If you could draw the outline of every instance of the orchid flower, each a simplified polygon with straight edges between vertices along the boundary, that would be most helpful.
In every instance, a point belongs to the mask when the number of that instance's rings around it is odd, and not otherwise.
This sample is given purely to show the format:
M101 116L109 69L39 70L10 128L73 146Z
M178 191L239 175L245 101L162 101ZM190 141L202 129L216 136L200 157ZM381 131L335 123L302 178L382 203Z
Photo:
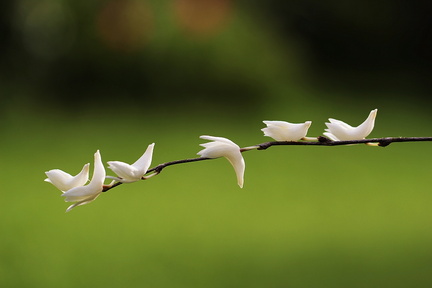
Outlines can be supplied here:
M108 161L109 168L119 176L115 177L108 176L107 178L111 178L123 183L129 183L138 181L143 179L143 178L151 164L154 145L156 145L152 142L147 148L145 152L136 162L131 165L123 162L117 161Z
M67 208L66 212L67 212L76 207L86 204L93 201L99 196L103 189L104 182L106 174L105 169L102 162L101 157L99 150L98 149L94 156L94 170L93 175L91 180L88 185L83 186L75 187L63 193L62 196L65 197L65 202L77 202Z
M234 169L236 174L237 178L238 185L242 188L244 183L244 179L245 163L240 150L239 146L230 140L226 138L203 135L199 137L204 140L215 141L206 143L199 145L205 148L197 153L199 156L206 158L215 158L224 157L230 162Z
M71 175L63 171L58 169L54 169L46 172L45 173L47 177L44 181L48 182L52 184L57 188L63 192L71 189L75 187L82 186L86 184L88 180L89 176L89 162L83 166L83 167L80 173L75 176L71 176Z
M306 137L307 132L312 123L311 121L307 121L304 123L291 123L283 121L262 121L268 126L260 130L264 132L264 135L272 138L278 141L297 141Z
M342 121L330 118L330 123L325 123L328 129L325 129L326 133L322 133L329 138L334 141L341 141L356 140L365 139L372 131L374 127L374 124L377 113L377 109L373 109L370 113L366 120L363 123L356 127L353 127L346 123Z

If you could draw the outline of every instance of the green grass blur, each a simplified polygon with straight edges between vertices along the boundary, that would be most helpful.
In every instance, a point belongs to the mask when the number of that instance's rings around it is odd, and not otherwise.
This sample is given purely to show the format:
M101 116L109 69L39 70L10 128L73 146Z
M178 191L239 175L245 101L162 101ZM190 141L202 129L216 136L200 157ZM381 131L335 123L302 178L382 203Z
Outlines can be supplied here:
M200 149L199 135L205 134L230 138L242 147L268 141L259 130L263 125L260 120L313 121L309 136L321 135L327 117L339 118L353 124L360 123L371 109L379 108L376 127L371 136L424 136L432 134L426 124L432 120L426 114L402 105L381 106L358 109L335 109L329 105L302 109L283 118L281 106L254 117L217 117L217 112L211 111L206 115L182 114L161 115L115 112L90 114L72 118L44 111L12 116L2 128L1 155L2 186L0 196L0 225L2 233L0 240L0 287L315 287L431 287L432 247L430 168L431 143L399 143L385 148L364 146L338 147L272 147L265 151L251 151L244 154L246 165L245 189L238 188L233 170L225 159L219 159L168 167L162 174L147 181L120 186L102 195L94 202L65 213L67 205L53 186L44 182L44 171L57 168L76 174L84 163L91 162L96 148L101 150L103 161L116 160L132 162L143 152L148 144L156 142L153 164L193 157Z

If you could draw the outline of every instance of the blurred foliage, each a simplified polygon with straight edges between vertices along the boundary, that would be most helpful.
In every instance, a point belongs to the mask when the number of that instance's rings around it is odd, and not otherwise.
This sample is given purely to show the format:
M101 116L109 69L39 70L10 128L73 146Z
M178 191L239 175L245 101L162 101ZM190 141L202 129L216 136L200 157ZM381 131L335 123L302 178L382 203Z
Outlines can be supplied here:
M0 168L4 179L0 193L0 229L0 287L75 287L80 286L135 287L430 287L432 263L431 194L429 190L430 143L393 144L385 148L360 146L342 147L273 147L266 151L247 151L245 189L238 189L231 166L223 159L167 167L162 174L147 181L122 186L105 193L94 202L64 214L66 207L55 188L44 182L44 171L56 168L75 173L100 149L104 162L112 160L131 162L141 155L149 143L156 142L153 165L174 160L195 157L203 134L228 137L242 147L267 141L261 134L262 120L313 121L308 136L321 135L329 116L357 126L372 108L379 108L376 127L371 136L431 136L430 91L430 11L419 1L341 1L121 0L94 1L50 0L7 0L0 3L0 132Z
M2 40L0 55L3 64L0 69L3 106L15 105L17 93L23 89L29 92L28 100L59 106L64 110L79 110L88 103L112 103L112 99L122 99L122 106L133 106L138 103L161 109L166 106L203 108L207 105L235 107L257 112L265 100L281 99L291 101L298 97L295 89L301 87L316 97L321 97L317 91L328 91L330 95L354 90L373 100L393 92L392 98L414 97L420 101L429 101L431 62L431 29L430 10L420 1L361 1L346 3L339 1L291 1L173 0L157 1L153 0L61 1L45 0L41 1L20 0L2 2L0 29Z

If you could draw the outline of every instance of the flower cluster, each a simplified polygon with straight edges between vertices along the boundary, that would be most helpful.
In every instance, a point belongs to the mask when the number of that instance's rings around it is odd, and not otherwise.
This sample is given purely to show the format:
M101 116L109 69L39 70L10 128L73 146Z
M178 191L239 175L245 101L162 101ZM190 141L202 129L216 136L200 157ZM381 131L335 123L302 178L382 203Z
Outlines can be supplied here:
M89 164L85 164L81 172L74 177L62 170L56 169L45 172L48 178L44 180L52 184L62 191L64 197L66 202L76 202L67 208L66 212L78 206L86 204L96 199L105 188L113 185L115 181L122 183L130 183L149 178L144 176L151 165L154 143L149 145L144 154L132 165L118 161L108 161L109 167L113 172L117 174L117 177L110 176L106 176L106 172L102 162L99 150L94 154L94 169L92 179L86 186L89 178ZM106 178L115 179L110 185L103 185Z
M99 150L94 155L94 169L92 179L87 185L85 185L88 181L88 176L89 164L86 164L80 173L75 176L73 176L61 170L56 169L46 172L47 177L46 181L51 183L63 192L62 196L65 197L65 202L75 202L74 204L68 207L66 211L69 211L75 207L86 204L94 200L99 196L103 189L103 185L106 175Z
M89 203L96 199L102 192L123 183L130 183L147 179L159 173L157 169L149 169L152 159L155 143L151 143L147 148L143 155L133 164L129 164L119 161L108 161L108 168L112 170L117 176L106 176L106 172L101 157L99 150L94 154L94 165L92 178L89 182L89 163L85 164L80 172L75 177L61 170L56 169L45 172L47 177L45 181L51 183L61 191L66 202L76 202L67 208L66 213L75 207ZM232 141L226 138L203 135L199 138L210 141L200 145L205 148L197 153L201 157L193 160L201 160L218 158L223 157L227 159L233 167L236 175L238 185L242 188L244 184L245 163L242 152L254 149L260 149L259 145L242 148ZM353 127L342 121L330 118L330 123L325 123L327 128L323 134L329 138L329 141L344 141L365 139L372 131L377 113L377 109L371 111L369 115L365 121L357 127ZM270 137L279 142L312 141L317 140L317 138L311 138L306 136L309 128L313 122L307 121L303 123L291 123L283 121L262 121L267 127L263 128L264 136ZM106 178L114 180L109 184L104 186L104 184ZM176 163L192 162L189 160L176 161ZM145 176L150 172L155 171L155 173Z

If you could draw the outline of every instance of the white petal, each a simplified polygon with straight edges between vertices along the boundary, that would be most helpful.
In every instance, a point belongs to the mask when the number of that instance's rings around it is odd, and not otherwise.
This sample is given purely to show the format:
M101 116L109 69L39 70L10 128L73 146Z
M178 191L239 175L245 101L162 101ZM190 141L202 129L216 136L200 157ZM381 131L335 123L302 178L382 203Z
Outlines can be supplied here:
M360 139L362 139L366 138L372 131L374 127L375 120L377 113L377 109L375 109L371 111L367 119L361 124L358 127L357 126L359 135L363 137Z
M225 157L230 162L234 169L237 177L238 186L243 187L244 179L245 163L240 150L239 146L230 140L225 138L219 137L207 136L205 135L200 137L202 139L214 141L214 142L199 144L206 148L197 153L202 157L210 158L214 158Z
M88 185L93 187L102 189L106 174L104 166L102 162L101 156L99 150L97 150L97 151L94 155L94 172L92 178L92 179Z
M75 187L82 186L88 181L89 168L89 164L85 164L82 169L80 173L75 176L71 176L71 175L59 169L55 169L45 172L48 178L44 180L50 183L57 187L60 191L66 191Z
M144 173L140 176L142 176L146 173L149 168L151 164L152 160L153 151L155 143L151 143L147 148L144 154L133 164L131 165L134 166L138 171L142 171Z
M232 153L226 156L226 157L234 168L237 178L237 182L241 189L242 187L243 189L244 182L245 162L243 157L242 156L241 152L237 152L239 153Z
M84 199L69 206L66 210L66 212L68 212L74 208L78 206L84 205L89 203L95 200L100 194L99 194L95 195L95 196Z
M213 158L226 157L227 154L232 153L230 152L234 150L238 150L241 148L219 142L210 142L212 143L208 143L202 144L200 145L206 148L202 150L197 153L199 155L206 158Z
M240 147L232 141L228 139L223 137L219 137L204 135L203 135L199 137L204 140L215 141L225 143L231 145L235 145L236 147Z
M346 123L342 121L336 119L330 118L329 119L330 123L340 126L345 129L350 129L355 128Z
M365 139L372 131L374 127L374 123L377 113L377 109L373 109L369 114L367 118L363 123L356 127L353 127L346 123L342 121L330 118L330 123L325 123L327 127L326 132L324 135L335 141L341 140L339 141L356 140Z
M156 145L152 142L147 148L145 152L135 163L131 165L123 162L117 161L108 161L109 168L119 176L121 182L126 183L135 182L141 180L147 171L151 164L154 145Z
M59 189L63 191L69 189L65 189L65 185L67 185L63 183L67 183L73 176L61 170L57 169L55 169L45 172L45 173L47 177L44 181L48 182L52 184Z
M109 165L108 169L109 168L121 178L121 182L133 182L137 181L141 179L142 175L140 177L140 172L136 168L129 164L123 162L117 161L109 161L108 163Z
M92 187L88 185L84 186L78 187L76 187L69 190L62 194L63 197L65 197L65 202L72 202L81 201L93 196L94 196L100 193L98 190L92 189Z
M92 201L97 198L103 189L103 184L106 176L105 169L102 162L99 150L94 154L94 169L92 179L89 184L85 186L77 187L71 189L62 194L66 202L80 202L75 204L68 208L69 210L76 206L86 204Z
M324 133L322 134L331 140L334 141L341 141L331 133L327 132L326 132Z
M334 123L326 123L328 129L324 130L326 131L330 134L333 135L333 139L330 136L330 138L335 141L348 140L353 137L349 134L351 134L353 130L355 132L354 128L347 128L345 127L347 126Z
M263 121L268 127L261 129L264 133L264 135L272 138L278 141L297 141L305 137L310 126L312 122L307 120L305 123L291 123L283 121Z

